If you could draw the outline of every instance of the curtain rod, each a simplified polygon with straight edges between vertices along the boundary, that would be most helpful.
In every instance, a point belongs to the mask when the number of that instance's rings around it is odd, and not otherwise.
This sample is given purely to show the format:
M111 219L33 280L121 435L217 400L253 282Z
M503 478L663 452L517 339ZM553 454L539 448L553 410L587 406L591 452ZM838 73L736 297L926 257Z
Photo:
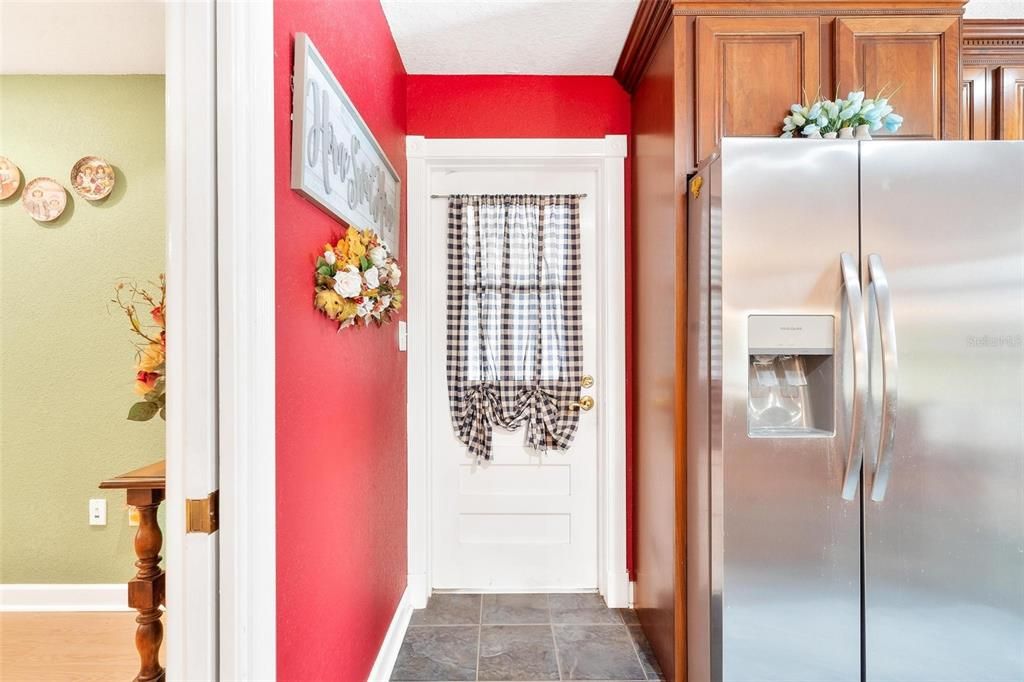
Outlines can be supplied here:
M475 196L473 195L464 195L458 194L454 195L448 194L431 194L430 199L444 198L448 198L452 196ZM553 195L550 196L564 196L580 198L585 198L588 196L585 192L581 194ZM549 196L547 195L533 195L511 194L507 196ZM491 194L489 195L475 195L478 196L504 196Z

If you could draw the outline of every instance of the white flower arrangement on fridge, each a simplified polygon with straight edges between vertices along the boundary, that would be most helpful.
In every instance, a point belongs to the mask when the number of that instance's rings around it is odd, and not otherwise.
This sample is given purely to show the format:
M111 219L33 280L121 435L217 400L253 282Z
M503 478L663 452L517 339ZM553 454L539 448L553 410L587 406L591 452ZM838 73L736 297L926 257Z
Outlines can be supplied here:
M789 115L784 118L781 137L792 138L798 134L811 138L853 137L854 130L865 132L857 137L870 137L866 133L875 132L884 128L890 133L898 131L903 122L903 117L894 112L889 100L893 93L884 96L882 91L876 98L866 98L864 91L849 92L847 99L826 100L819 98L809 106L798 103L793 104Z

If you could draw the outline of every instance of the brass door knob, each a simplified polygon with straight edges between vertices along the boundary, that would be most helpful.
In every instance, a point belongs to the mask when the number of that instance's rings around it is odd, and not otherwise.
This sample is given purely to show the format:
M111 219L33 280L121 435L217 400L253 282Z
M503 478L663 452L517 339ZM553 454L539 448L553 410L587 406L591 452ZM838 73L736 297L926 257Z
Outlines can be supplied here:
M584 411L590 411L595 405L595 400L590 396L584 396L576 403L570 404L569 409L574 410L578 409Z
M581 380L581 386L584 388L590 388L594 385L595 381L592 375L584 375Z

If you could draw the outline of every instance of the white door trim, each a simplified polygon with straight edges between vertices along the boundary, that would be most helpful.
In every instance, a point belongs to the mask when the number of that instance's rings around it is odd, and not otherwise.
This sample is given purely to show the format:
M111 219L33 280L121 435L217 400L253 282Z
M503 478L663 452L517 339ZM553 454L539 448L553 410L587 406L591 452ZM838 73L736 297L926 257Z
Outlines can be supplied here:
M166 118L168 328L173 336L168 346L167 488L166 509L167 604L173 615L165 624L167 680L272 679L276 676L274 275L273 12L270 0L244 3L218 2L166 3ZM221 530L211 535L184 533L184 499L201 497L220 487Z
M217 535L185 534L185 498L202 498L217 487L217 350L216 175L215 4L171 2L166 4L166 99L167 327L171 334L167 355L166 473L166 604L176 617L164 618L167 680L217 679Z
M408 288L412 298L428 289L428 271L437 264L427 262L429 240L437 237L427 234L431 200L428 179L432 170L470 164L480 168L505 167L521 162L572 161L574 168L592 169L598 176L597 196L589 198L597 204L598 332L599 381L594 388L594 396L602 411L598 439L599 524L598 587L610 607L627 607L629 583L626 567L625 304L624 258L625 227L624 160L628 149L625 135L611 135L596 139L427 139L421 136L407 137L408 179ZM409 595L415 609L424 607L431 591L430 565L431 511L428 393L430 366L427 329L431 319L443 319L443 311L432 311L414 300L408 311L408 529Z
M219 669L222 680L271 680L276 678L276 510L275 251L275 175L273 5L272 0L217 0L217 103L218 323L220 486L220 632Z

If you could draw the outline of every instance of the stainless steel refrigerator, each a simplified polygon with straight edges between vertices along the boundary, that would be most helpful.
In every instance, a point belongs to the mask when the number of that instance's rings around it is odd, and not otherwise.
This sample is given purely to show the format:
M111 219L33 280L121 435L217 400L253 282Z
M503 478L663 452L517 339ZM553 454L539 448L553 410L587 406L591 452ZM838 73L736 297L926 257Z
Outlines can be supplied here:
M689 681L774 682L1021 682L1024 678L1024 142L822 141L729 138L689 183L687 366L687 643Z

